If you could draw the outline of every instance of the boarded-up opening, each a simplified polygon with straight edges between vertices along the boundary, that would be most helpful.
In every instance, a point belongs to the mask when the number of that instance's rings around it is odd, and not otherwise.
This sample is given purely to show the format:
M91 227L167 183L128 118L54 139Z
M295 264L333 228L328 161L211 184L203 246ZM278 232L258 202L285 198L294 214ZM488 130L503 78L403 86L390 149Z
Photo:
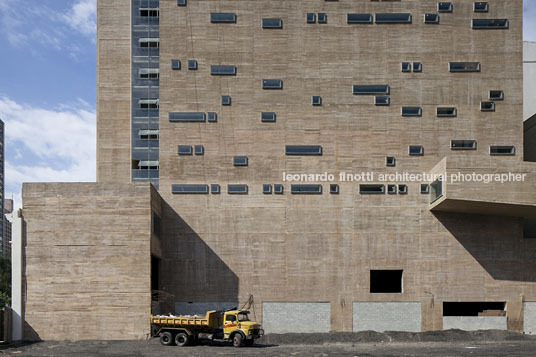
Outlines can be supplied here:
M505 316L506 312L505 310L506 302L443 302L443 316Z
M403 270L370 270L370 293L402 293L402 280Z

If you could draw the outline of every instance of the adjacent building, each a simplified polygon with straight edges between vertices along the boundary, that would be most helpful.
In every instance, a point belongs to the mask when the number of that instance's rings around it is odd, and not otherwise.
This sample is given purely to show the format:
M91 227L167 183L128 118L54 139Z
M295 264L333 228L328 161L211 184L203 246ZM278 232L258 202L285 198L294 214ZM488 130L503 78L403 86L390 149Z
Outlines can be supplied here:
M3 255L11 255L11 247L12 227L12 223L9 218L13 212L13 199L5 199L4 202L3 228L3 232L2 247L1 247Z
M426 0L388 1L186 1L98 0L97 143L97 184L24 184L22 214L26 223L23 299L26 338L60 339L71 338L142 338L149 333L149 313L201 313L209 309L241 305L254 296L251 308L267 332L317 332L377 330L423 331L449 329L500 329L536 333L536 240L531 238L530 222L536 218L536 165L524 160L522 0L477 2L465 0L444 2ZM110 336L110 323L119 334ZM450 180L438 180L445 173Z

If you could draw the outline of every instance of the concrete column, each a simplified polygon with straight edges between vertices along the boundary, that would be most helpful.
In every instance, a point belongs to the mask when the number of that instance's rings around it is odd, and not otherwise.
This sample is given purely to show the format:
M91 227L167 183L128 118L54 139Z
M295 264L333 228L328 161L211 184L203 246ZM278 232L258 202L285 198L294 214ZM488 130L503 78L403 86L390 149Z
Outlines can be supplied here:
M12 341L19 341L23 339L22 332L22 314L23 316L22 307L22 253L23 231L23 223L22 210L15 211L12 214L12 246L11 250L12 258L12 327Z

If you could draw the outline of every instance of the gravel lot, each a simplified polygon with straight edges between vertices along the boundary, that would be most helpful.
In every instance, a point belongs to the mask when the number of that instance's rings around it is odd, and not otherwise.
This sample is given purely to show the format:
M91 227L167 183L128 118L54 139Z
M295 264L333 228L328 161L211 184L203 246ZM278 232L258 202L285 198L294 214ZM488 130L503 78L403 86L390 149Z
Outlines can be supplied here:
M352 333L268 335L262 338L259 344L251 348L236 349L228 344L218 343L210 343L199 346L188 347L162 346L156 338L146 341L113 341L41 342L19 346L0 346L0 354L7 355L30 356L201 356L213 357L218 356L375 356L516 356L536 356L536 336L528 336L500 331L489 331L467 332L453 330L442 332L414 333L389 332L384 334L371 332Z

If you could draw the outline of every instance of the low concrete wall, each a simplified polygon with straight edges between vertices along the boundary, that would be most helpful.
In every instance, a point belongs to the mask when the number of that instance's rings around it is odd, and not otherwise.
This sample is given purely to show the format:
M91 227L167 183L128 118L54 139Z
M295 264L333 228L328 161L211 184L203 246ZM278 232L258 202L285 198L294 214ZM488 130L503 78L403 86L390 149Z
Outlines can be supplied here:
M262 305L262 312L263 319L262 323L265 333L325 333L330 332L331 328L330 317L330 303L296 302L287 303L279 302L264 302Z
M524 316L523 320L524 324L524 328L523 329L526 334L536 335L536 302L525 302L523 305Z
M353 332L370 330L379 332L390 331L396 331L421 332L421 302L353 302Z
M443 319L443 330L454 329L458 329L467 331L484 330L489 330L493 329L498 330L507 330L507 316L444 316Z

